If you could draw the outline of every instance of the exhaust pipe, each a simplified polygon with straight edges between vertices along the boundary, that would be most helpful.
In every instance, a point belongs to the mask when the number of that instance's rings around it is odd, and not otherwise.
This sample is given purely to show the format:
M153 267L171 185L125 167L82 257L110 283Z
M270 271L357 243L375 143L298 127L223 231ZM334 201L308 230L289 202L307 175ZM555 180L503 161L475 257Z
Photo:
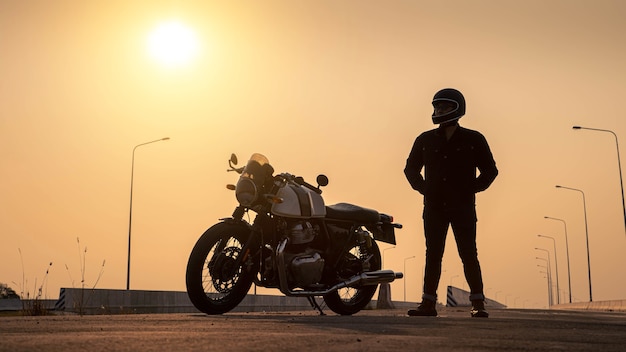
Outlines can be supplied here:
M359 275L360 281L358 284L365 285L374 285L376 284L393 282L396 279L400 279L403 277L403 273L399 272L395 272L391 270L378 270L380 271L369 272L365 272Z
M403 273L390 270L381 270L361 273L360 275L356 275L326 290L319 291L301 290L293 291L289 289L287 282L287 276L284 255L284 250L288 242L288 238L284 238L277 246L277 257L279 265L279 288L281 292L287 296L322 296L340 289L353 286L364 285L366 286L392 282L396 279L400 279L403 278Z
M354 276L326 290L320 291L313 291L301 290L295 291L289 290L281 281L281 287L280 289L282 293L288 296L322 296L340 289L353 286L360 286L377 285L383 283L389 283L395 281L393 280L403 278L403 272L395 272L391 270L378 270L380 271L365 272Z

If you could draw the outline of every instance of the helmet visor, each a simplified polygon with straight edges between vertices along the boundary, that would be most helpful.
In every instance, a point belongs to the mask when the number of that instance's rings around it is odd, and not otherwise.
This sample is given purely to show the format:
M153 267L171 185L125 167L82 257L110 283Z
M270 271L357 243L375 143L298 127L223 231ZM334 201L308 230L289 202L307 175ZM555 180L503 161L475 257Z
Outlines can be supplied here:
M443 98L444 99L438 99L434 100L432 104L434 109L433 114L433 118L445 116L449 114L453 113L458 110L459 106L458 102L451 99L447 99Z

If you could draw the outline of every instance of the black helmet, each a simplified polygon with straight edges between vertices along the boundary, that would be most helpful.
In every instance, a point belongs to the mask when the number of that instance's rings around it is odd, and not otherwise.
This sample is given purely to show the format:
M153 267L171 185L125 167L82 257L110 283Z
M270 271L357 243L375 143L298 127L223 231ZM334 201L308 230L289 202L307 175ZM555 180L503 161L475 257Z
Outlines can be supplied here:
M433 105L438 102L447 102L452 103L456 105L455 109L445 114L441 115L436 115L433 112L432 119L434 124L440 124L457 120L462 117L465 113L466 107L465 100L461 92L455 89L450 88L446 88L437 92L434 97L432 103Z

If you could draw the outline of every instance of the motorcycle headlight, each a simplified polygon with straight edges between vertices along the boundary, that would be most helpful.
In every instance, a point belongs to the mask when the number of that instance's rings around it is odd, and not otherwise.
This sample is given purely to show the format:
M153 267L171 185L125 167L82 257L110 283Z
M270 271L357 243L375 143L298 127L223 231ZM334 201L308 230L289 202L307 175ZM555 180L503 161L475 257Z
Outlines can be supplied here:
M257 188L255 184L251 179L245 178L241 178L238 182L236 188L236 198L241 205L248 207L254 203L258 197L258 193Z

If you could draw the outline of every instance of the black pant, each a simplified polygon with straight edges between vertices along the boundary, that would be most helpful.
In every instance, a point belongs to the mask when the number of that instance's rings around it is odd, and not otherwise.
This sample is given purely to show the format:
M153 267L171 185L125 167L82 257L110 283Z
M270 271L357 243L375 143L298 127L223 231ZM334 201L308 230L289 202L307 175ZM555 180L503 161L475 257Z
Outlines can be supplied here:
M442 270L442 259L444 252L447 232L451 224L459 254L463 264L465 276L471 291L470 299L484 299L482 275L477 253L476 240L476 214L474 206L453 210L434 209L425 207L423 215L426 244L426 261L423 292L426 299L436 300L436 294Z

